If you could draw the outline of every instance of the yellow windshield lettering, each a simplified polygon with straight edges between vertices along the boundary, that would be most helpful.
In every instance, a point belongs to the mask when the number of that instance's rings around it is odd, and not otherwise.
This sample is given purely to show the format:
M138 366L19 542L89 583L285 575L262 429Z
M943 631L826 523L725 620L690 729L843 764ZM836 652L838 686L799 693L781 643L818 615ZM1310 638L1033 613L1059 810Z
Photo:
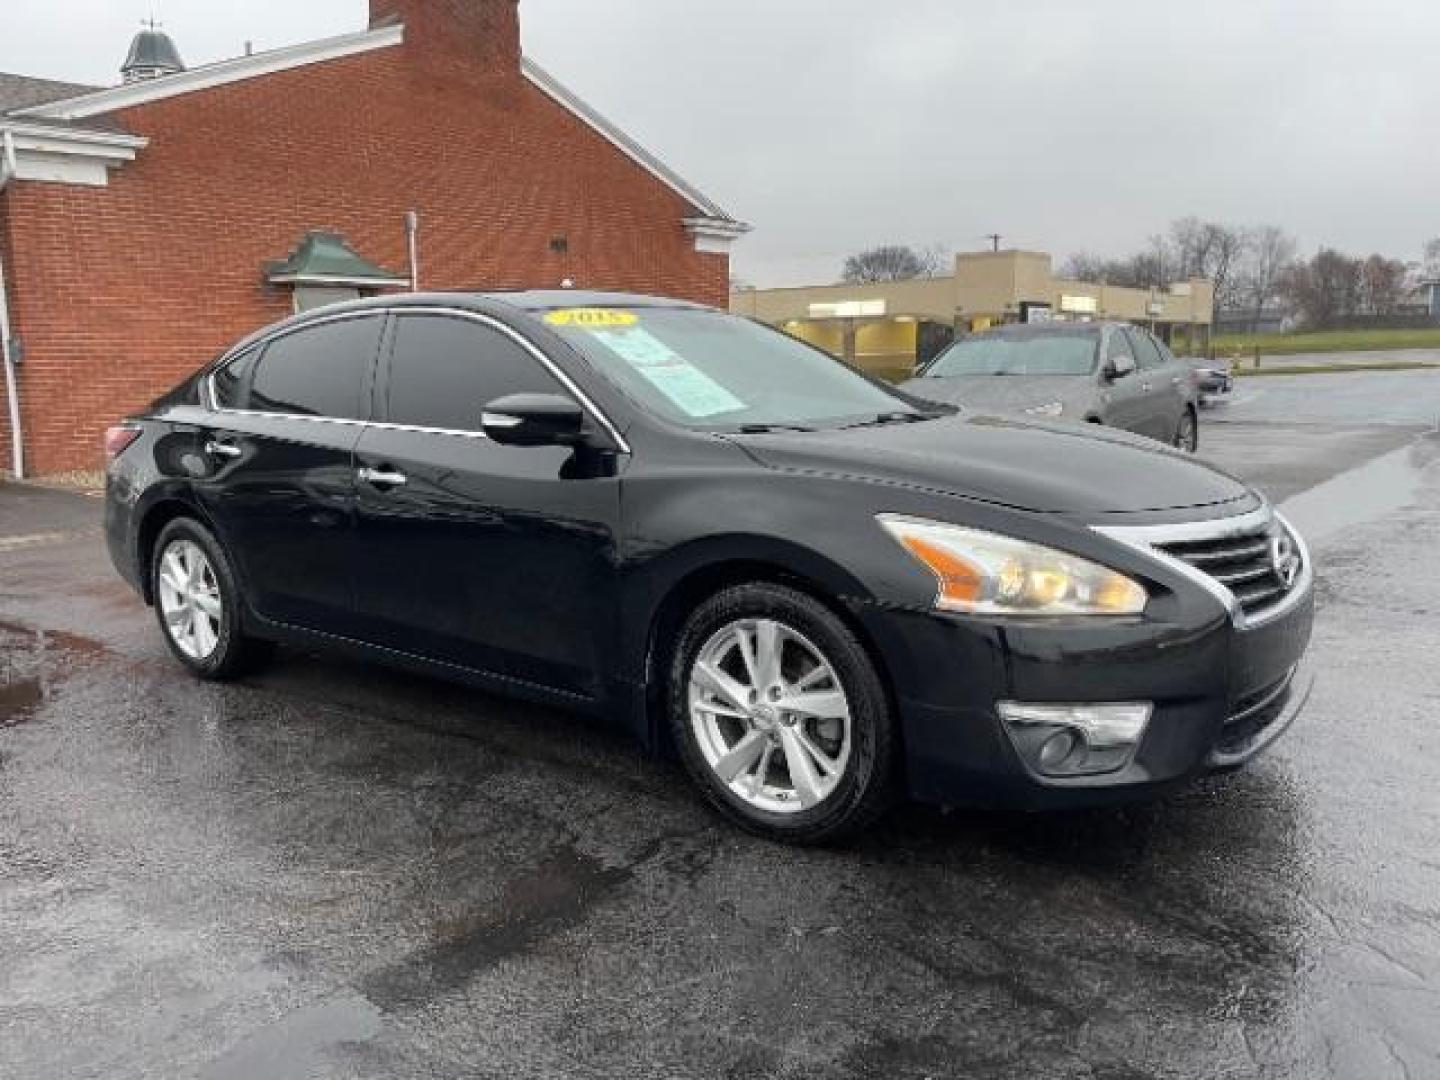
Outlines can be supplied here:
M576 327L584 329L603 329L633 327L639 323L639 318L634 312L607 308L558 309L547 313L544 321L551 326L562 327Z

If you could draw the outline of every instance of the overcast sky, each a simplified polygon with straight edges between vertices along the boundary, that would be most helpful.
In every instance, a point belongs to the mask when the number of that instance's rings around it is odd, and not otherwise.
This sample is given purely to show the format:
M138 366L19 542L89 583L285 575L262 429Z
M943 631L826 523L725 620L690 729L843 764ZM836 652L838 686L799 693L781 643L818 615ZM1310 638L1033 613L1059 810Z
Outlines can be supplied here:
M1007 246L1122 255L1175 217L1193 214L1236 223L1277 223L1296 233L1306 251L1322 244L1415 259L1426 238L1440 235L1440 5L1426 0L756 0L521 0L526 52L757 231L737 249L735 273L761 286L833 279L846 252L885 241L979 249L987 232L1002 232ZM0 71L98 83L110 83L150 0L0 0ZM247 39L264 49L361 27L367 0L161 0L155 6L189 64L240 54Z

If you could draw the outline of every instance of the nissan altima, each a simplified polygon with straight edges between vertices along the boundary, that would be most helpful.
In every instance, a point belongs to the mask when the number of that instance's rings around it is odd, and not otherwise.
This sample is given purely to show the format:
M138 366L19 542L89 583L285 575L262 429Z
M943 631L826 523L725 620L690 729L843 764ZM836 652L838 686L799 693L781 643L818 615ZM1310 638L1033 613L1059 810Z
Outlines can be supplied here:
M653 750L675 753L706 800L742 827L787 842L819 842L865 826L898 795L938 804L1060 808L1149 796L1250 760L1283 733L1303 707L1310 685L1303 666L1313 615L1313 569L1303 538L1260 495L1229 476L1145 438L1031 417L989 418L919 401L765 326L692 304L630 295L539 292L503 295L419 295L363 301L302 315L241 341L142 413L108 431L107 538L116 567L151 606L174 658L201 679L232 679L265 660L277 642L326 647L615 720Z
M1165 344L1140 327L1117 323L1048 323L1002 327L957 340L902 388L921 397L960 405L978 411L995 411L1109 426L1146 436L1192 453L1199 445L1199 399L1194 372L1188 363L1176 359Z

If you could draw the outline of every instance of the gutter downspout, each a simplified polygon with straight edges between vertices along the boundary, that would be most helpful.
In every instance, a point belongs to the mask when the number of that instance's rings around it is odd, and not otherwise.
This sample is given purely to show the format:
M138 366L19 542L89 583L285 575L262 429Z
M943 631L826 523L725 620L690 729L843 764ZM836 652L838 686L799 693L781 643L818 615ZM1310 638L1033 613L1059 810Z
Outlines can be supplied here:
M13 340L9 315L8 295L3 254L0 250L0 354L3 358L13 456L13 473L16 480L25 480L25 461L18 387L12 345ZM7 186L18 170L13 133L7 127L0 135L3 139L3 157L0 161L0 192Z
M419 291L419 261L418 238L420 223L419 212L411 210L405 216L410 277L410 289L411 293Z

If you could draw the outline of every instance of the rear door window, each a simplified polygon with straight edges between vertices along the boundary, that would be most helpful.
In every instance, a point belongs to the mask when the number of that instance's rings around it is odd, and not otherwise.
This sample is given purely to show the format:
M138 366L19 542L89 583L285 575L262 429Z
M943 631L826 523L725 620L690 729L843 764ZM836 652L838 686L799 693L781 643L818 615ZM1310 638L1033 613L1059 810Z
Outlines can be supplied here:
M355 420L369 419L367 390L371 368L378 350L384 318L378 315L334 321L291 333L268 344L253 377L248 408L255 411L289 415Z
M500 398L518 393L565 394L561 385L528 350L504 333L469 318L435 315L400 315L397 319L388 384L386 420L392 424L462 432L478 432L486 405Z

